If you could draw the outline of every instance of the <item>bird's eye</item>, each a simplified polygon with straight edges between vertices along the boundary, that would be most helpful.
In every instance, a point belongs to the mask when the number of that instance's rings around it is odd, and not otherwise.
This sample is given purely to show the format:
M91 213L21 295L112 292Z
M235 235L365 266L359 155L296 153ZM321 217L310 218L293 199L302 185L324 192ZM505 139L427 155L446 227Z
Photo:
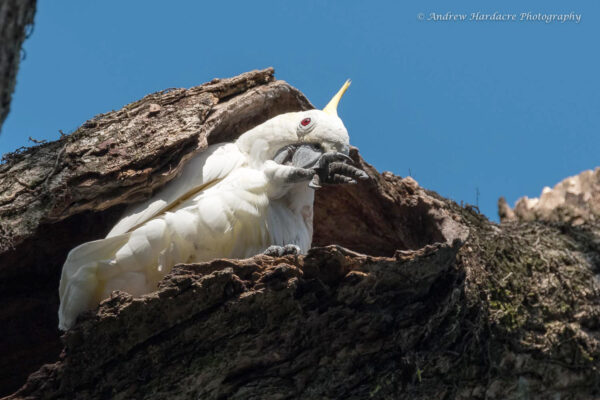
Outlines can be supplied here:
M296 131L298 137L302 137L308 134L314 129L317 122L316 120L310 117L304 117L299 123L297 126Z

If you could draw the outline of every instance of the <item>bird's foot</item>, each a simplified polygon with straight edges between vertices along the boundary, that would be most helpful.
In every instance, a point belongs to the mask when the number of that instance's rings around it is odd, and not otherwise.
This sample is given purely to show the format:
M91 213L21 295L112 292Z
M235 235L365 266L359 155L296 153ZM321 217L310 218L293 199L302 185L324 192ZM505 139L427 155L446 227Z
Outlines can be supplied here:
M353 161L350 157L342 153L336 152L327 152L322 155L317 164L316 173L309 185L311 187L315 189L321 187L322 184L356 184L358 179L363 180L369 179L369 176L362 170L351 165Z
M291 183L304 182L312 178L317 172L313 169L308 169L302 168L292 167L287 173L285 180L287 183Z
M289 244L284 246L272 245L267 248L263 253L263 254L274 257L279 257L287 255L300 255L300 249L298 245Z

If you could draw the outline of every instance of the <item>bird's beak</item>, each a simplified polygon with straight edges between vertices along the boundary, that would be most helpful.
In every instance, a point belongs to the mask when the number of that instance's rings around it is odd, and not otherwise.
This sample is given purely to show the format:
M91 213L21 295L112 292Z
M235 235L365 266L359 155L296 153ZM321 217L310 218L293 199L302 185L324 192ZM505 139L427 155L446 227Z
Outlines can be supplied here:
M351 81L348 79L341 88L333 97L325 107L322 111L326 113L333 116L337 116L337 107L340 100L349 86L350 86Z

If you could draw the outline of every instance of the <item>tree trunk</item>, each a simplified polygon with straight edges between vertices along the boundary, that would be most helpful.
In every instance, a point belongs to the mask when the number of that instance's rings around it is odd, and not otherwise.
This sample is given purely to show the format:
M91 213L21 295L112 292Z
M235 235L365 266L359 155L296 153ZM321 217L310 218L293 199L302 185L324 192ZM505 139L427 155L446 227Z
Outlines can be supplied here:
M3 0L0 4L0 132L3 123L9 113L12 94L15 87L17 74L21 57L21 47L27 35L27 27L32 26L36 9L36 0Z
M229 140L278 113L312 108L302 94L283 82L274 80L271 68L193 88L153 94L118 111L96 117L68 137L11 156L0 168L0 210L4 233L0 267L2 302L9 305L0 317L8 342L2 342L2 377L14 372L14 379L3 379L6 394L43 362L53 362L37 370L11 399L81 398L334 399L433 399L592 398L600 396L600 323L600 287L595 275L599 272L600 227L593 221L574 226L563 222L508 222L498 227L469 206L464 208L420 187L414 180L378 172L362 160L355 148L350 155L372 178L355 186L330 186L316 191L314 247L306 256L275 258L260 255L246 260L217 260L207 263L176 266L155 292L137 299L119 291L94 310L86 313L60 340L56 329L57 291L60 268L70 247L104 235L117 219L123 204L141 200L175 176L184 163L208 144Z
M596 167L595 170L586 170L575 176L569 177L556 184L553 189L546 187L539 198L522 197L516 203L514 210L510 208L502 196L498 201L498 211L501 221L506 222L513 220L526 221L537 221L560 222L576 226L588 223L600 222L600 167Z

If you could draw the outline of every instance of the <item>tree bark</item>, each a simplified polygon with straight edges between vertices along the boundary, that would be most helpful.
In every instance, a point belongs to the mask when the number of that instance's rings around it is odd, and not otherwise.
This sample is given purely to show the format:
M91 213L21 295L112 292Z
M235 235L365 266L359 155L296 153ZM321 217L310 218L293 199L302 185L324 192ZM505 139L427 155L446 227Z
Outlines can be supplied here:
M27 35L27 28L32 26L36 9L36 0L3 0L0 4L0 132L3 123L9 113L12 94L14 92L19 64L21 60L21 47Z
M11 399L134 398L280 399L289 398L324 399L453 399L592 398L600 396L600 285L596 277L600 264L600 227L593 220L576 226L563 222L510 221L500 226L490 222L471 207L462 207L420 187L413 179L378 173L352 149L351 157L372 179L357 185L324 187L316 192L313 248L306 256L275 258L260 255L246 260L217 260L207 263L176 266L155 292L137 299L118 291L96 309L82 315L75 327L58 340L56 321L58 275L66 254L75 244L103 236L117 219L123 204L140 200L175 176L185 162L209 143L230 140L253 126L281 112L312 108L300 92L273 78L273 70L263 70L185 90L154 94L119 111L97 116L69 137L10 156L0 171L0 195L7 199L0 208L5 231L5 251L0 257L4 311L2 323L11 344L0 349L9 361L0 367L3 375L17 369L20 377L4 381L7 388L23 382L25 374L47 361Z
M581 224L599 222L600 210L600 166L592 170L586 170L575 176L569 177L556 184L552 189L546 186L539 198L521 197L516 203L513 211L502 196L499 200L498 205L498 213L501 221L506 222L513 220L526 221L536 221L561 222L576 226Z

